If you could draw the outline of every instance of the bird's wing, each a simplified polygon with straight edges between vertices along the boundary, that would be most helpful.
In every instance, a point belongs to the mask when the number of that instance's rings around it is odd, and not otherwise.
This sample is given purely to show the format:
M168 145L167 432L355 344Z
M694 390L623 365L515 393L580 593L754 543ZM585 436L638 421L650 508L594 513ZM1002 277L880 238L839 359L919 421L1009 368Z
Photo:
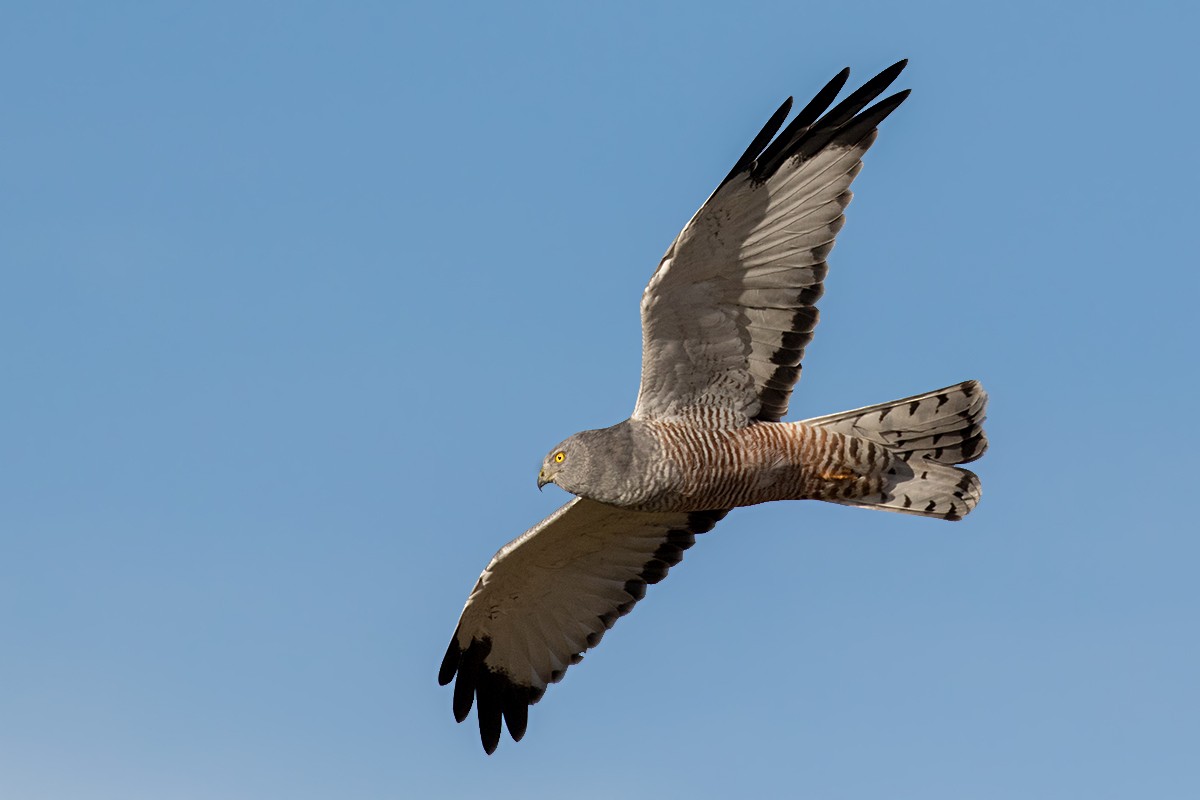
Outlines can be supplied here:
M694 535L710 530L727 511L680 513L635 512L578 497L498 551L481 575L467 601L439 671L439 684L446 685L456 678L452 706L456 721L463 722L475 701L483 747L490 755L499 744L502 716L514 740L520 740L526 729L528 706L539 701L548 684L559 681L568 667L580 661L584 651L597 645L604 634L644 596L647 584L659 582L694 542Z
M791 97L773 116L726 177L671 245L648 285L642 298L643 349L642 380L633 417L643 419L688 418L693 424L740 425L755 419L777 421L786 413L791 392L799 376L801 359L819 317L815 304L823 290L827 256L844 221L843 211L851 197L849 186L861 168L861 158L877 136L876 126L908 96L907 89L866 108L890 85L907 63L903 61L885 70L826 113L850 74L843 70L776 136L791 109Z

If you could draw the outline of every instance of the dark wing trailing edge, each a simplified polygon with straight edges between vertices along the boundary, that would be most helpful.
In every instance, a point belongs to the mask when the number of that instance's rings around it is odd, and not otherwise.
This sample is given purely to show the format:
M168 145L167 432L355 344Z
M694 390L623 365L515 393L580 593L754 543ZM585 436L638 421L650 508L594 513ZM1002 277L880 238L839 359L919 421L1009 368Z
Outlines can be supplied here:
M903 60L885 70L830 109L848 79L848 69L839 73L784 127L792 100L780 106L719 186L669 248L643 295L642 314L644 336L642 382L633 417L644 419L688 418L725 427L755 420L777 421L786 414L791 392L800 374L800 364L819 317L815 304L823 292L827 256L844 221L843 211L852 197L849 187L861 168L861 157L874 141L877 127L909 94L907 89L869 106L895 80L907 62Z
M483 747L489 755L497 748L504 723L513 739L519 741L526 730L529 705L539 702L548 684L560 681L568 667L581 661L585 650L597 646L605 633L645 595L647 585L661 581L695 541L695 535L712 529L727 512L655 513L630 511L577 498L499 551L487 566L470 595L439 670L438 681L443 686L454 680L453 710L456 721L463 722L475 704Z

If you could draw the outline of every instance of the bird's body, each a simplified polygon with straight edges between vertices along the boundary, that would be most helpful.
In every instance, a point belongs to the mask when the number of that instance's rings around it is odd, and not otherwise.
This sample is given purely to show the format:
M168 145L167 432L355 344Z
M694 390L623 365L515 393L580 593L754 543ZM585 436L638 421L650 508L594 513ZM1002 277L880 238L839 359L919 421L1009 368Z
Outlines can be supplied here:
M687 476L669 501L657 506L638 509L652 511L698 511L713 507L736 508L780 500L850 500L880 492L893 459L885 448L865 440L801 422L756 422L742 428L712 430L699 437L695 428L668 423L655 425L655 434L662 440L667 463L678 466L678 472ZM695 464L704 464L704 470L695 469Z
M916 398L908 398L857 412L856 433L843 432L827 421L753 422L731 427L696 424L686 419L645 421L630 419L606 429L584 431L559 444L553 452L567 454L553 479L564 489L580 496L629 510L651 512L687 512L734 508L781 500L813 499L851 505L882 505L885 495L898 495L899 509L910 513L956 519L968 512L979 495L978 479L971 472L951 467L974 455L973 449L984 447L981 422L985 396L977 383L970 382ZM923 478L910 467L913 451L880 433L879 424L907 414L907 430L920 431L928 446L919 448L920 457L928 462ZM954 487L948 498L934 497L942 486L933 479L949 480ZM911 421L920 412L919 422Z
M639 434L650 442L646 448L657 454L655 468L620 486L621 491L610 495L580 492L581 496L632 510L685 512L748 506L778 500L821 499L848 499L880 490L890 459L885 449L870 442L803 423L757 422L738 428L699 429L685 423L672 422L620 423L637 427Z
M980 481L960 465L980 458L988 444L982 428L988 396L975 380L886 403L797 422L783 422L804 353L816 327L828 256L844 220L852 183L882 121L908 96L905 90L872 104L905 67L903 61L883 71L831 109L850 72L840 72L785 126L792 99L783 104L668 249L646 287L641 304L643 335L642 379L632 417L609 428L576 433L551 450L542 463L537 485L554 483L578 497L498 551L472 589L438 673L441 685L454 681L453 711L460 723L477 703L480 735L488 754L499 742L502 720L517 741L525 734L529 707L574 664L682 558L682 552L734 508L778 500L813 499L951 520L962 519L979 501Z

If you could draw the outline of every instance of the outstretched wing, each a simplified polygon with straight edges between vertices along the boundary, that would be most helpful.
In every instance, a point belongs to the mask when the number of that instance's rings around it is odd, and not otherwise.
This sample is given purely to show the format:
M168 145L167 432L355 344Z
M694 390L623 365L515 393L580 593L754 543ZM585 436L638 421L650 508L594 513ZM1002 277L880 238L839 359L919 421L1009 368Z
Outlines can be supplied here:
M882 72L825 114L845 83L850 70L841 71L776 137L792 106L790 97L757 136L723 182L678 235L647 286L642 300L643 348L642 380L633 417L643 419L688 418L692 424L730 426L757 420L777 421L786 413L791 392L799 376L801 359L819 317L815 304L823 290L827 256L844 221L843 210L851 199L850 184L861 169L861 158L877 136L876 126L908 96L907 89L866 108L893 82L907 62L902 61Z
M500 740L502 716L513 739L520 741L526 729L528 706L539 701L548 685L561 679L568 666L579 662L586 650L597 645L604 634L644 596L647 584L658 583L694 542L694 535L710 530L728 512L653 513L629 511L578 497L499 550L485 569L469 597L439 671L439 683L444 686L456 678L452 706L456 721L463 722L476 700L480 733L485 751L492 754Z

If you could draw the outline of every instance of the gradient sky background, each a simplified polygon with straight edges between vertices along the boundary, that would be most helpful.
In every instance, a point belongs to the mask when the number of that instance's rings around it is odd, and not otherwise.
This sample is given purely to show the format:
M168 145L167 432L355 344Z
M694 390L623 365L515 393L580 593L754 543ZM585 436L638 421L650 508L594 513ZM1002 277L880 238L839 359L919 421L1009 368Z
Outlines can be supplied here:
M1196 461L1198 95L1195 4L993 3L523 4L3 4L0 35L0 797L18 799L718 797L909 798L1194 798L1200 796L1200 662ZM532 711L528 737L485 758L472 723L456 726L435 672L467 593L492 552L567 499L533 486L542 454L565 434L622 420L632 408L639 372L638 298L661 253L785 95L804 101L845 65L855 86L902 56L912 97L886 124L856 186L791 418L824 414L980 377L992 395L982 506L961 525L815 504L780 504L735 512Z

